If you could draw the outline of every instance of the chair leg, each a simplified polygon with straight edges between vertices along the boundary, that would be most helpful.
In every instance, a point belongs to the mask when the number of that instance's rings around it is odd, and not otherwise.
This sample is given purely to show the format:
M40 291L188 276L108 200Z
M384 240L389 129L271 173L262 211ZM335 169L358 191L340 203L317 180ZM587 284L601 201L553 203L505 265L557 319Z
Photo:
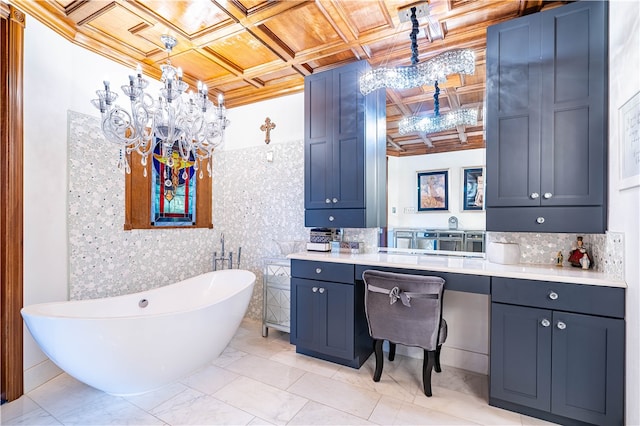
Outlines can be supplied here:
M391 342L389 342L389 361L394 361L396 352L396 344Z
M435 359L434 370L438 373L439 373L443 370L441 368L440 359L441 349L442 345L438 345L435 352Z
M427 397L432 397L431 378L431 374L435 361L435 351L430 351L424 350L423 371L423 384L424 392Z
M374 349L375 353L376 365L374 374L373 378L374 382L380 382L381 375L383 368L383 363L384 361L382 348L383 344L383 340L376 339L374 342Z

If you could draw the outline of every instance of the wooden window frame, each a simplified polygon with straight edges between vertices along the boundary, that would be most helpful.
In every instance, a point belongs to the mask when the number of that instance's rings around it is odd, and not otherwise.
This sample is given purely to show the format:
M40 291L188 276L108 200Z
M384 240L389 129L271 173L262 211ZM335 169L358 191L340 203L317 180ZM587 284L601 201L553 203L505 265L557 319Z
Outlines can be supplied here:
M165 229L178 228L182 229L197 228L213 228L212 219L212 179L205 170L202 178L196 177L196 225L172 226L154 226L151 222L151 213L152 203L151 196L152 174L150 170L151 160L147 169L147 176L144 176L144 168L141 163L141 155L134 152L127 157L131 168L131 173L125 175L125 217L124 230L141 229ZM209 159L202 163L202 167L206 169Z

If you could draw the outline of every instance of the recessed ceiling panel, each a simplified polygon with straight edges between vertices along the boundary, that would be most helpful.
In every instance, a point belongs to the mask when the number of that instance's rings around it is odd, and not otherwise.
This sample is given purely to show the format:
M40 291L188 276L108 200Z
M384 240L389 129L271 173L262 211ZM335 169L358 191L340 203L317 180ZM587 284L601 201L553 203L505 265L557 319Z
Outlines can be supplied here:
M189 75L198 80L206 81L227 76L231 73L221 66L211 61L204 55L195 50L191 50L171 57L172 66L181 67L184 73Z
M231 62L241 69L245 70L279 60L280 58L248 32L244 31L225 38L224 38L208 45L207 48Z
M148 21L124 7L118 5L112 8L107 12L99 15L85 24L116 39L122 44L130 46L140 51L147 53L158 48L155 45L140 37L133 36L129 30L133 28L144 27L149 25Z
M343 0L335 2L344 12L351 27L357 31L357 35L374 30L389 29L391 23L383 3L370 1L369 7L362 7L361 2L350 0Z
M337 42L341 40L339 36L331 24L324 15L313 2L308 2L305 6L290 9L270 19L264 24L269 30L272 33L291 50L296 53L321 47L326 44Z
M227 21L231 22L229 16L219 8L210 0L173 1L159 0L141 0L140 3L146 8L153 11L154 14L162 18L176 27L185 34L191 36L200 32L208 28L216 27Z

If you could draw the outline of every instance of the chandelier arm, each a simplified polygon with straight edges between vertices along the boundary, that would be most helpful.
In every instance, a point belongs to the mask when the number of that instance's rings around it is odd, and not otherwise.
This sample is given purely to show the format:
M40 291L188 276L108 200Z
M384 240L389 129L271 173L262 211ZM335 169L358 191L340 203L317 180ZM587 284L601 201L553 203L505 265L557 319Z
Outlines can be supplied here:
M156 151L170 169L174 164L173 152L180 155L182 161L190 163L195 169L199 168L201 161L210 159L214 148L223 144L225 129L229 123L226 117L222 94L219 95L219 104L217 108L208 98L208 90L205 84L199 83L197 95L187 94L188 85L183 79L182 70L171 65L170 52L177 43L175 37L164 35L160 38L167 51L167 62L160 67L162 72L160 94L155 99L145 92L149 82L142 77L142 68L138 66L134 75L129 76L128 84L121 86L124 93L130 100L130 113L114 103L118 95L110 90L109 81L103 81L104 88L95 92L99 97L90 102L101 112L102 118L101 126L103 134L108 141L120 147L120 156L117 167L131 172L126 155L135 151L141 155L141 161L146 171L147 157ZM210 176L211 170L209 164L207 168Z

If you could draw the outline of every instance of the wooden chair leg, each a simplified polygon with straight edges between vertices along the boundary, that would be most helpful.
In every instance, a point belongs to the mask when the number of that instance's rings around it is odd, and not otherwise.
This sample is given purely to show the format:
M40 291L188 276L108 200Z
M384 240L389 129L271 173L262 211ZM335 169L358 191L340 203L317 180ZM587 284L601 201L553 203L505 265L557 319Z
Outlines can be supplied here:
M396 344L391 342L389 342L389 361L394 361L396 352Z
M423 384L424 392L427 397L432 397L431 378L431 374L435 361L435 351L430 351L424 350L423 371Z
M380 382L381 375L383 368L383 363L384 361L382 348L383 344L383 340L374 340L374 349L375 353L376 365L374 374L373 378L374 382Z
M434 370L438 373L439 373L443 370L441 368L440 359L441 349L442 345L438 345L435 352L435 359Z

